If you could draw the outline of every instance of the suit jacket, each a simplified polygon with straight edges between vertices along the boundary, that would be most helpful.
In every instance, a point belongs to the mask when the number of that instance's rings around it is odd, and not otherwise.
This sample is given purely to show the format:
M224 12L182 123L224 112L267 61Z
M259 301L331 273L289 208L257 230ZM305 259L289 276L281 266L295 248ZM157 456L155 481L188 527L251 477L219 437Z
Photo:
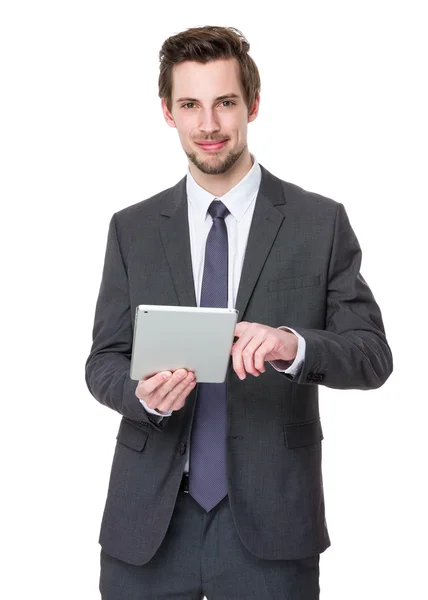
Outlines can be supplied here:
M386 338L380 309L360 272L361 250L342 204L277 178L261 165L262 177L248 240L236 304L238 319L273 326L288 325L306 338L305 362L295 379L268 366L265 374L240 381L229 362L227 377L226 463L230 506L240 538L248 550L262 559L299 559L323 552L330 544L325 515L321 460L323 433L319 415L318 392L319 385L340 389L369 389L381 387L393 370L392 355ZM86 362L85 378L89 391L98 401L121 415L99 540L106 553L133 565L146 564L156 552L168 530L185 464L185 454L197 401L198 385L187 398L185 406L159 422L147 413L135 395L137 383L129 377L135 310L139 304L196 306L191 260L187 207L186 176L174 186L112 215L110 222L102 277L95 313L92 348Z

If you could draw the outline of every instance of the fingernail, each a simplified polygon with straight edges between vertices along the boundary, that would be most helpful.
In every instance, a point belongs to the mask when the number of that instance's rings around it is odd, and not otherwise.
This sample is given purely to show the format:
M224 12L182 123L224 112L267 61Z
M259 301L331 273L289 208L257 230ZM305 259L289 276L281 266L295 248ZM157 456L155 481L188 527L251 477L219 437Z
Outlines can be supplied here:
M164 379L167 380L171 377L171 373L165 373L163 376Z

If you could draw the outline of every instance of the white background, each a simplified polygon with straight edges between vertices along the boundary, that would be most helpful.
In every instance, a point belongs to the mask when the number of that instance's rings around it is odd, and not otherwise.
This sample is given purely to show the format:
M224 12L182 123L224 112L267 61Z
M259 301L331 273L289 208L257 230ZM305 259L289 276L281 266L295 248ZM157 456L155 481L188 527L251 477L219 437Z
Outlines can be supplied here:
M324 437L323 457L327 518L332 545L321 557L321 598L325 600L371 600L425 597L427 553L426 433L427 409L426 246L427 158L426 27L421 2L351 2L173 3L116 2L87 0L23 2L8 0L0 5L1 127L2 390L1 597L9 600L26 598L98 600L99 565L98 535L120 415L96 402L85 387L84 366L92 341L92 328L111 214L176 183L185 174L187 162L176 132L164 123L157 94L158 52L165 38L189 27L210 24L238 27L247 37L262 80L260 115L249 127L249 148L263 165L279 177L343 203L363 250L362 272L380 305L394 360L394 372L382 388L370 391L338 391L319 386Z

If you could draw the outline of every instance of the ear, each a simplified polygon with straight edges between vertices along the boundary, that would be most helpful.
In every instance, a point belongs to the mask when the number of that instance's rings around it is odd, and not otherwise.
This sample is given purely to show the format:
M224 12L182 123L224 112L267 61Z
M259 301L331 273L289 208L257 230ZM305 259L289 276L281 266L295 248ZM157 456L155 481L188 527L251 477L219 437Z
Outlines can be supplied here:
M173 117L171 113L168 109L165 102L164 98L162 98L161 101L161 105L163 113L166 123L170 126L174 128L176 128L176 126Z
M252 108L248 115L248 122L251 122L255 120L258 114L260 102L260 94L258 93L256 97Z

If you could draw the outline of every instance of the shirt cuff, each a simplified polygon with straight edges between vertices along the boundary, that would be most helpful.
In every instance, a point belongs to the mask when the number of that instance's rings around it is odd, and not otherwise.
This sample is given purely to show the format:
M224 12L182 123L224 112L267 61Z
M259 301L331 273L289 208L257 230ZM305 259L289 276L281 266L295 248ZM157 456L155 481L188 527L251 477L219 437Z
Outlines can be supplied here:
M289 360L289 361L282 360L268 361L276 371L284 373L290 375L294 377L297 373L304 362L305 356L306 342L304 338L293 329L285 326L281 326L277 328L290 331L295 334L298 338L298 347L296 355L294 361Z
M147 406L144 400L140 399L139 400L140 402L143 406L147 413L155 415L159 417L164 416L169 416L171 415L173 411L165 412L167 413L160 412Z

